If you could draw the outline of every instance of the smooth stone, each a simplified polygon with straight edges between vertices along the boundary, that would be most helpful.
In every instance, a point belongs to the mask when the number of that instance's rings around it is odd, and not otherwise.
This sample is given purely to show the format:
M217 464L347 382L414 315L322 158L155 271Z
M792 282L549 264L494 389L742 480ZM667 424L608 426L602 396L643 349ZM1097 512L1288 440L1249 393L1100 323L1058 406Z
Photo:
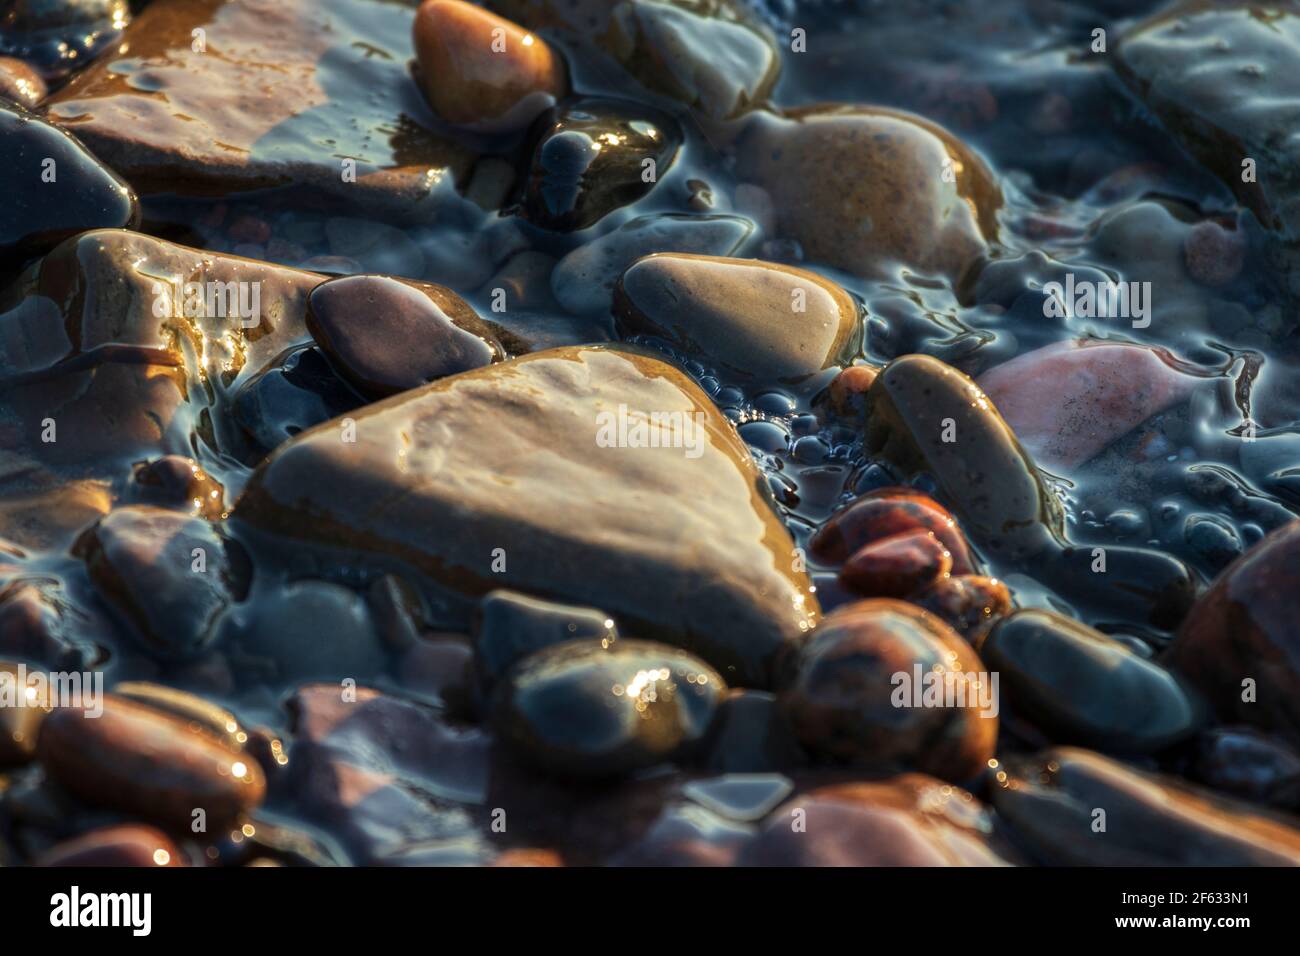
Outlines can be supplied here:
M615 284L631 264L643 256L661 252L673 252L722 257L733 256L746 242L756 228L750 220L738 216L665 213L638 217L628 221L612 231L571 251L558 264L551 274L551 286L554 296L564 308L575 315L587 316L609 313L613 303Z
M980 645L981 658L1000 674L1005 697L1016 712L1046 730L1054 741L1086 745L1110 752L1141 753L1161 751L1194 735L1204 720L1204 708L1173 674L1085 624L1049 610L1029 609L1017 611L994 625Z
M137 824L120 824L95 829L59 843L42 853L35 862L36 866L51 867L163 867L174 868L188 865L186 857L169 836L154 827Z
M417 10L412 33L418 66L417 78L435 112L449 123L500 132L523 128L564 94L567 84L564 62L545 40L510 21L460 0L425 0Z
M499 736L522 759L548 773L575 778L613 777L669 761L697 747L708 729L726 687L719 674L702 661L678 649L648 641L620 640L611 644L598 640L579 640L549 647L531 654L514 667L498 686L493 705L492 723Z
M840 581L846 588L865 597L888 597L903 598L935 582L948 578L952 569L952 555L932 532L919 530L895 535L868 543L851 555L840 571Z
M992 837L994 814L969 792L924 774L910 773L879 781L832 784L796 796L772 813L753 842L745 849L740 862L750 866L1005 866L1019 861L1015 853ZM804 825L797 831L791 824L798 818Z
M257 594L227 624L226 639L237 640L248 656L268 660L277 681L292 683L314 680L367 680L383 668L387 656L365 598L345 586L321 581L302 580L271 589L268 593Z
M975 570L974 559L957 522L947 510L928 496L907 488L887 487L868 492L834 514L818 529L809 542L810 553L817 561L840 566L869 543L919 531L932 533L949 553L952 574L969 574Z
M793 677L781 693L781 705L802 744L812 752L850 762L906 766L955 781L969 780L981 771L992 756L998 728L996 700L986 683L985 668L976 652L943 622L909 603L889 599L868 599L838 608L829 615L799 651ZM951 685L962 706L912 706L927 688L910 686L922 673L941 674L940 690ZM979 707L980 696L991 698L989 711Z
M136 465L132 471L128 495L132 502L170 508L210 520L217 521L227 517L223 486L191 458L178 455L167 455Z
M1291 93L1297 83L1296 50L1300 42L1300 16L1287 6L1242 2L1223 6L1183 1L1136 25L1121 37L1109 62L1134 95L1161 120L1173 137L1222 180L1262 223L1288 240L1300 239L1300 176L1297 172L1300 150L1293 133L1300 121L1300 107ZM1243 160L1255 160L1255 182L1244 181Z
M230 710L203 697L165 685L146 681L127 681L116 683L113 688L114 695L172 715L182 720L195 723L233 750L243 750L250 740L250 734Z
M1300 809L1300 753L1283 742L1248 727L1234 726L1214 728L1207 731L1198 738L1190 770L1192 778L1212 788L1239 798L1295 812Z
M314 684L299 688L288 703L294 737L289 779L295 801L308 818L326 824L361 865L396 863L421 855L427 860L439 842L469 841L456 856L486 863L488 855L480 837L489 827L474 819L473 808L484 801L488 785L490 736L480 728L455 726L444 720L435 709L363 686L355 689L355 699L346 699L338 684Z
M290 349L266 368L247 380L233 397L230 414L250 448L250 457L256 462L291 438L321 423L340 416L364 404L363 399L339 377L319 347L309 345Z
M520 172L519 213L532 224L548 230L569 232L587 229L612 212L644 197L667 175L680 147L681 133L675 121L666 114L632 102L605 98L580 98L548 112L534 124L527 168ZM647 161L653 163L654 178L646 177Z
M0 211L0 261L21 259L41 255L76 233L99 228L134 228L140 221L140 208L133 188L95 157L75 137L17 105L0 100L0 165L9 172L12 186Z
M1100 548L1084 545L1063 548L1047 556L1036 569L1038 577L1059 589L1073 601L1091 604L1110 619L1133 621L1172 631L1185 619L1197 598L1200 587L1196 573L1174 556L1152 548L1109 545Z
M115 480L140 460L205 445L235 452L237 427L227 413L234 393L290 346L311 341L303 322L307 293L322 280L320 275L189 248L123 230L96 230L69 240L47 255L16 291L21 297L0 318L0 397L9 401L20 417L25 442L43 462L70 464ZM42 443L43 421L52 416L57 423L57 442ZM248 308L248 320L229 314L233 296ZM184 291L188 282L204 292L204 303Z
M1240 802L1219 797L1166 776L1145 773L1087 750L1063 747L1012 762L998 774L999 785L993 789L992 803L1020 843L1042 864L1074 866L1300 866L1300 833L1289 823ZM1105 809L1105 832L1096 831L1096 809Z
M745 5L727 0L710 0L706 3L677 0L489 0L489 8L531 28L553 30L571 43L595 48L618 61L647 88L673 97L713 119L728 118L760 105L774 84L781 62L769 32Z
M60 79L93 60L119 39L132 18L129 0L11 0L0 15L0 54L18 57L37 67L50 80Z
M200 655L214 638L219 617L246 587L245 572L230 557L227 544L208 521L149 506L126 506L110 512L78 540L72 552L83 559L97 594L128 628L144 650L161 660L179 660Z
M976 383L956 369L926 355L907 355L890 362L875 379L867 395L868 426L864 442L869 453L880 456L911 475L924 472L933 476L945 500L952 506L967 533L995 557L1020 563L1059 543L1064 522L1056 499L1044 486L1035 465L1010 428Z
M1227 568L1188 612L1182 626L1162 660L1202 690L1221 717L1277 732L1293 743L1300 742L1300 704L1294 690L1300 683L1300 633L1295 626L1294 599L1296 570L1300 567L1300 521L1293 521L1272 532Z
M467 178L473 157L464 147L432 131L438 123L407 71L415 11L410 5L361 0L171 0L146 6L125 31L122 42L46 101L51 119L65 127L145 194L208 195L291 186L315 198L374 218L403 221L430 221L444 201L447 184ZM355 160L354 177L345 175L342 157ZM205 31L200 45L191 32L198 26Z
M978 650L980 641L988 628L1012 611L1012 597L1007 585L999 579L980 575L954 575L938 580L923 590L908 596L909 601L940 618Z
M340 373L365 394L383 397L499 360L503 352L485 323L466 302L446 287L380 276L362 275L333 279L314 288L309 297L306 324L313 337Z
M1146 420L1188 398L1204 380L1173 368L1169 352L1137 345L1083 339L1060 342L1024 354L984 372L976 381L1038 465L1051 469L1073 470Z
M618 631L613 621L602 611L592 608L560 604L505 590L489 592L479 605L474 627L474 651L476 668L485 689L494 686L511 667L533 652L570 640L596 640L612 643L618 639Z
M10 57L0 56L0 98L7 99L27 109L34 109L48 94L48 88L43 78L24 61Z
M596 346L549 350L444 379L355 413L355 442L341 442L337 423L319 427L282 447L250 477L233 519L283 537L287 544L350 548L360 561L383 562L395 556L430 580L472 597L503 587L571 604L600 606L632 634L687 648L709 662L733 684L765 686L777 653L814 626L819 612L806 573L796 570L794 543L767 501L753 460L729 423L695 384L675 368L640 352ZM617 413L619 408L691 415L694 447L643 447L632 431L623 447L602 447L602 437L617 445Z
M265 777L256 761L229 747L201 726L108 693L102 697L103 714L91 720L83 708L60 708L47 716L38 741L38 756L50 777L85 803L118 811L183 832L190 832L194 810L204 810L208 832L215 833L235 824L240 816L261 803L265 793Z
M618 51L617 56L640 81L652 90L664 93L713 120L731 119L761 106L773 90L782 60L769 34L750 23L725 17L733 11L723 4L689 6L655 0L628 0L615 8L609 45Z
M996 213L1002 198L991 171L969 148L938 126L910 113L857 105L789 109L783 118L758 113L736 146L737 176L767 192L776 213L776 234L799 242L808 259L857 275L877 278L895 266L945 275L955 283L980 258L997 235Z
M661 252L641 259L628 268L615 287L613 311L621 336L648 335L664 339L677 350L693 355L734 380L796 384L848 358L859 339L859 306L840 286L812 272L774 263Z

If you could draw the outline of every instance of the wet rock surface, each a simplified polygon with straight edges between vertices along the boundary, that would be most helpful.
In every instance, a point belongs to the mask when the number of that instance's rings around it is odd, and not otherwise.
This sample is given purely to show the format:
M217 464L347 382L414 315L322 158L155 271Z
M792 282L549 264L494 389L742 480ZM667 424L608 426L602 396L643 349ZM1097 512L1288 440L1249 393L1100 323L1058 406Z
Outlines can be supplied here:
M1191 865L1300 866L1300 832L1285 820L1163 777L1149 775L1085 750L1060 748L1009 766L1000 787L993 792L993 805L1010 825L1013 835L1041 863L1060 865L1163 866ZM1102 833L1093 828L1096 807L1106 810L1106 829Z
M770 263L662 252L636 261L624 272L615 289L614 310L617 326L624 336L639 334L664 339L678 351L699 357L731 379L768 381L796 384L845 358L854 347L859 307L843 289L810 272Z
M61 78L101 54L120 37L132 18L129 0L13 0L0 15L0 54L19 58L39 68L47 79Z
M0 214L0 260L29 258L46 252L61 241L83 231L96 228L131 227L139 223L139 208L132 188L73 137L23 108L0 100L0 163L17 178ZM11 88L22 96L22 87Z
M793 546L758 490L757 475L729 425L710 410L703 394L670 366L637 353L598 348L548 351L447 379L356 415L355 443L342 441L337 423L319 427L284 448L253 477L234 511L236 520L298 541L398 557L442 585L474 595L502 585L581 604L602 596L605 609L638 633L692 649L733 683L765 685L774 656L812 626L818 612L805 575L792 569ZM679 413L677 433L656 426L659 448L627 431L629 411L645 420L651 409ZM495 441L492 408L502 403L511 410L511 445ZM329 520L299 521L292 517L299 506ZM589 523L566 509L574 503L601 519ZM399 506L376 511L370 502L386 500ZM689 485L698 496L664 494ZM569 497L576 483L590 489L580 498ZM530 442L545 453L534 457L526 451ZM618 448L621 407L624 447Z
M160 509L142 506L119 508L100 521L77 542L73 552L83 557L99 598L127 623L146 651L165 659L196 656L213 640L218 617L247 588L246 575L231 558L226 544L207 521Z
M875 274L893 263L958 278L985 250L987 241L995 236L994 214L1000 203L999 190L987 166L946 131L915 116L881 109L830 107L787 111L786 118L759 117L737 146L738 176L767 192L775 208L778 232L800 243L806 254L838 269L861 275Z
M789 683L781 692L782 706L801 743L811 751L842 760L886 766L898 763L957 782L976 775L992 755L997 729L996 706L991 706L995 696L976 652L938 619L907 603L873 598L836 609L800 650Z
M1294 686L1300 662L1288 583L1300 556L1300 522L1293 522L1279 529L1228 568L1194 605L1163 661L1200 688L1223 717L1238 720L1281 733L1293 742L1300 741L1300 713L1288 688Z
M17 0L0 6L0 118L12 187L0 248L0 864L194 866L1226 865L1296 863L1297 757L1291 536L1300 504L1293 138L1294 11L1255 3L892 3L765 0L148 0Z
M529 33L509 21L457 0L431 0L422 4L415 18L413 37L418 64L418 76L431 105L440 117L451 123L499 129L523 128L564 93L566 83L563 62L545 40Z
M1127 647L1074 620L1049 611L1020 610L994 625L980 645L980 656L1000 674L1008 703L1019 713L1049 729L1055 738L1117 752L1144 752L1163 749L1193 735L1203 718L1201 702L1169 672L1132 652Z
M739 216L689 216L676 213L636 218L566 255L551 274L552 289L558 301L568 310L577 315L604 313L612 307L615 283L638 258L654 252L670 252L726 257L737 251L750 235L755 226Z
M502 740L528 761L547 772L578 777L606 777L649 767L669 760L698 744L707 730L726 687L718 673L694 657L663 645L626 639L613 641L583 640L555 645L527 656L508 672L494 697L492 722Z
M629 102L585 97L548 112L534 124L530 165L519 174L522 184L519 200L524 218L539 227L564 232L587 229L617 209L644 197L669 170L679 148L681 135L674 121L665 114Z
M1299 117L1294 102L1274 94L1294 81L1296 67L1294 52L1300 37L1300 19L1292 9L1240 1L1219 7L1185 1L1134 27L1119 43L1114 68L1135 95L1159 116L1166 128L1224 182L1267 226L1294 240L1300 229L1300 210L1296 203L1295 143L1290 133ZM1238 108L1242 97L1256 98L1258 105L1248 111ZM1246 182L1242 163L1249 159L1257 174Z
M1017 853L1003 842L991 839L992 813L968 792L922 774L906 774L886 780L825 786L801 795L771 813L755 840L744 851L742 863L757 866L1001 866L1018 861ZM805 829L794 830L790 819L801 813Z
M368 0L224 0L171 0L147 6L124 33L124 42L47 102L51 117L70 130L142 192L238 191L290 185L332 197L342 203L403 220L427 215L438 180L468 173L469 152L430 131L433 119L405 70L414 13L409 7ZM355 161L351 183L344 176L339 153ZM200 45L191 32L198 26L204 31Z
M1020 356L983 374L977 382L1040 466L1047 468L1075 468L1143 421L1190 395L1199 380L1171 366L1171 358L1149 349L1084 340L1057 344Z
M24 61L10 57L0 56L0 98L6 99L28 109L33 109L44 99L49 90L43 78Z
M418 386L442 377L486 365L501 357L501 349L486 326L470 306L448 289L427 283L406 282L380 276L348 276L320 284L309 295L306 324L313 337L341 374L363 393L381 397Z
M965 528L980 544L1003 559L1022 560L1050 548L1061 527L1059 504L1044 486L1034 464L1002 417L977 385L960 372L933 358L917 355L897 359L882 370L867 393L868 447L906 472L929 472L965 523Z
M59 709L42 724L37 755L50 777L90 805L109 807L186 833L199 810L203 811L208 827L219 830L235 823L240 815L260 803L265 793L265 778L257 762L196 725L112 695L104 695L101 714L91 719L83 708Z

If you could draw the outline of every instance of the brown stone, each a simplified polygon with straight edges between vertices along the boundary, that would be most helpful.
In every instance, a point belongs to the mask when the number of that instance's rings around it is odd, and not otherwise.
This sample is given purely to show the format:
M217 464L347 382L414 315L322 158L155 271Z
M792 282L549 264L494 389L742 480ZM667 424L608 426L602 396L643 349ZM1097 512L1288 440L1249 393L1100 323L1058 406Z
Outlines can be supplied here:
M74 133L97 155L144 192L200 195L292 185L366 211L367 216L400 219L428 218L439 203L435 187L449 176L467 176L471 156L461 147L431 132L432 114L422 115L406 65L414 11L407 5L348 0L169 0L147 6L128 28L121 43L47 101L51 118ZM355 160L355 182L346 182L340 156ZM191 31L202 27L202 50Z
M52 778L86 803L127 813L188 833L196 810L205 810L208 832L217 832L236 823L240 815L260 803L266 790L263 773L254 759L226 746L224 742L198 725L108 693L102 698L103 714L92 719L92 711L82 707L57 709L43 724L38 743L38 757Z
M433 109L449 123L501 131L523 128L564 94L567 85L563 61L545 40L508 20L460 0L425 0L417 12L412 33L419 67L419 80Z
M738 380L796 383L848 358L858 339L859 307L842 287L809 271L775 263L677 253L659 253L637 260L623 275L615 288L614 313L621 334L649 334L663 339Z
M1278 528L1227 568L1193 606L1162 661L1197 685L1222 717L1281 733L1294 743L1300 740L1300 701L1295 693L1300 684L1300 632L1296 627L1295 598L1297 573L1300 569L1300 520Z
M867 106L807 107L788 111L784 118L758 113L736 147L738 177L766 191L775 205L778 234L799 242L808 258L862 276L879 276L898 266L945 275L955 281L982 255L997 233L995 214L1002 200L992 173L969 148L940 127L912 114Z

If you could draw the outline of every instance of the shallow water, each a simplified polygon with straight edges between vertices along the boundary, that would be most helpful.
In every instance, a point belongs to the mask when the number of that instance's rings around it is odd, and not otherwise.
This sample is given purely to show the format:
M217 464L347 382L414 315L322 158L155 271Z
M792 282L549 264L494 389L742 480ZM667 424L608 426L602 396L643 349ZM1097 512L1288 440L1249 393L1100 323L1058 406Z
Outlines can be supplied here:
M1288 247L1177 141L1116 74L1110 62L1119 35L1158 4L997 0L978 3L756 0L750 6L783 37L806 31L805 54L783 45L772 110L836 101L898 108L939 123L978 153L1002 189L998 237L977 278L919 274L899 267L873 280L825 266L773 227L772 211L737 185L738 130L642 88L616 66L544 30L567 55L576 96L559 107L634 116L591 174L599 184L632 183L612 198L573 182L563 155L530 198L529 157L542 128L506 136L459 132L435 118L409 77L411 2L357 2L348 17L289 13L269 24L210 0L144 8L157 28L124 48L106 71L75 76L47 111L142 191L143 231L202 250L330 274L383 273L444 284L516 338L501 338L511 354L617 337L611 314L575 316L562 307L552 271L563 256L639 216L729 213L755 222L731 254L811 269L846 288L863 308L856 361L879 365L906 353L929 353L974 377L1021 354L1079 337L1167 349L1169 365L1205 381L1188 400L1159 413L1087 461L1046 475L1071 543L1084 547L1137 547L1176 556L1208 583L1236 556L1300 513L1300 357ZM866 450L862 432L815 414L833 370L795 388L744 382L651 338L632 338L682 367L730 419L764 475L775 507L800 548L834 510L866 491L906 483L935 492L930 477L909 478ZM367 404L302 332L234 346L204 398L179 409L161 449L191 457L224 489L225 516L264 457L290 436ZM296 686L281 663L292 647L264 654L231 638L206 660L162 665L131 646L95 596L69 529L24 550L21 579L47 580L66 607L69 641L112 682L148 678L230 704L245 722L288 732L284 699ZM295 580L326 581L366 593L379 573L347 552L286 549L237 524L228 528L233 564L254 568L253 587L230 622L232 632L288 603ZM990 573L1007 580L1019 607L1052 607L1122 638L1146 657L1168 645L1170 630L1034 567L984 553ZM1148 320L1046 314L1043 286L1068 274L1150 285ZM1190 276L1183 250L1196 223L1221 224L1245 252L1239 272L1213 287ZM35 460L63 480L89 478L122 502L139 448L103 448L88 461ZM249 46L221 54L286 64L273 84L261 73L207 75L205 55L188 47L193 27L206 29L214 46L233 35ZM444 704L435 692L414 692L393 648L376 643L350 671L360 682ZM465 634L474 610L462 597L430 588L428 630ZM622 147L638 159L649 141L661 161L653 190L626 176ZM456 770L418 798L482 804ZM307 829L322 825L293 795L273 789L269 807ZM831 568L810 565L825 611L846 600ZM587 192L582 216L547 220L540 203L565 204L564 188ZM215 104L226 120L177 140L196 104ZM109 329L97 348L119 347L144 364L150 343L115 341ZM35 827L15 844L39 850L62 828ZM137 142L114 146L93 128L126 124ZM33 375L0 378L7 395L49 382ZM180 143L193 175L179 176L161 158ZM341 187L337 169L355 160L359 189ZM1096 27L1105 26L1111 52L1091 52ZM401 779L407 797L421 786L416 774ZM423 832L396 843L440 838ZM512 305L498 313L501 288Z

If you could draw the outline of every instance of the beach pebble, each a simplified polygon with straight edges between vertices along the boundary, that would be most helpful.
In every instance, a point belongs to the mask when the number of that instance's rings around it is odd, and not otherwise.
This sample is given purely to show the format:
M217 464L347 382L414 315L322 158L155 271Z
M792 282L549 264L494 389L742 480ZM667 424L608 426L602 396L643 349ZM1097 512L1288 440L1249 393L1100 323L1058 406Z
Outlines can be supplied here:
M890 599L869 599L835 609L800 650L793 679L781 692L781 704L802 744L812 752L850 762L887 766L899 764L959 782L977 775L992 756L998 723L992 690L977 653L940 620L910 604ZM941 690L936 702L925 705L925 694ZM926 674L936 675L934 689L925 683ZM981 694L991 706L980 708Z
M557 644L524 658L500 684L493 706L493 724L501 738L522 758L545 772L583 778L615 776L662 763L697 746L707 731L726 688L717 672L689 654L650 642L622 640L609 644L596 639Z
M567 85L563 61L544 39L479 7L459 0L424 0L416 14L412 30L420 84L435 112L449 123L500 132L523 128L564 94Z

